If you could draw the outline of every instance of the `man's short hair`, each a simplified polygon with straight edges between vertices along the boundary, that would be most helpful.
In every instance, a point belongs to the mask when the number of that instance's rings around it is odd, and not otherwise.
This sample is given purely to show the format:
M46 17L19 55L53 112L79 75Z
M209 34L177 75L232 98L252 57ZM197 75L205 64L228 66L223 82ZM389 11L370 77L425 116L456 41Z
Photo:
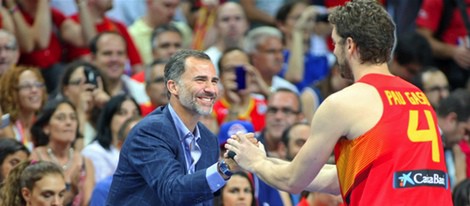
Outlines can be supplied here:
M167 23L169 24L165 24L158 27L154 30L153 31L151 37L151 42L152 50L157 48L157 43L156 41L157 37L163 33L168 32L174 32L178 34L179 36L183 38L182 35L181 31L173 24L171 23Z
M267 38L270 37L274 37L279 39L282 40L282 33L276 28L268 26L262 26L249 31L245 39L244 46L244 50L249 54L251 54L255 52L260 44Z
M123 36L119 33L114 31L104 31L99 33L91 40L89 48L91 53L96 55L98 51L98 47L97 45L100 39L104 36L110 34L116 35L120 37L121 37L125 46L126 52L127 50L127 42Z

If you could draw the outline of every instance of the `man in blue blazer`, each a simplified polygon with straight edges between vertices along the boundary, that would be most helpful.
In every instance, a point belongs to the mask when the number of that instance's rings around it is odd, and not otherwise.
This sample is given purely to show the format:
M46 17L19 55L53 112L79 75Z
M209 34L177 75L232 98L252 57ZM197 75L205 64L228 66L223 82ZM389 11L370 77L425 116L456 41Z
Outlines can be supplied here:
M207 55L198 51L184 50L174 54L166 66L164 77L166 86L168 90L169 104L158 108L147 116L131 130L121 150L118 167L114 175L108 198L107 205L140 205L212 205L213 194L222 187L230 177L231 173L229 165L225 163L226 159L218 161L219 155L219 147L217 137L210 132L199 120L201 116L210 114L218 93L217 85L219 80L214 67Z

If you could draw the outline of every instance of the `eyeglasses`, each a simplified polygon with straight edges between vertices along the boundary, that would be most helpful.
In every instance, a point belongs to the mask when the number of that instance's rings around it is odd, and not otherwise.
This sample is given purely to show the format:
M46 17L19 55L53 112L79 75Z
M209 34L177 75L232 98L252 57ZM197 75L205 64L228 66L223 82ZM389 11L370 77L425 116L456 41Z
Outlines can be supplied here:
M62 114L59 114L52 116L52 118L57 120L60 121L67 121L65 120L69 119L73 121L77 121L78 119L76 115L75 114L69 115L61 113Z
M449 86L432 86L434 87L427 88L426 91L429 92L440 92L449 91Z
M17 88L19 90L26 90L30 91L34 88L39 89L41 89L45 87L45 84L41 82L35 82L33 83L27 83L18 85Z
M68 85L72 85L76 86L81 84L82 80L83 79L77 79L75 80L70 80L68 83Z
M287 107L278 108L274 107L268 107L267 112L267 114L277 114L278 111L281 111L284 115L288 115L299 114L300 112Z
M17 46L13 43L8 44L3 46L0 46L0 51L7 51L9 52L17 50Z

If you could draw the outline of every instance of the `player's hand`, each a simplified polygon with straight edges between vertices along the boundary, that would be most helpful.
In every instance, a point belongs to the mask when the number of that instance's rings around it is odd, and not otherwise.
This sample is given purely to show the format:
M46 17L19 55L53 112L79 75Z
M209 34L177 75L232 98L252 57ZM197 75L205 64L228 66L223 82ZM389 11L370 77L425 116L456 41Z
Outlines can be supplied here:
M255 138L253 133L249 133L245 134L237 133L237 134L228 139L225 148L230 151L234 151L235 155L233 159L237 162L240 167L251 172L254 172L254 168L256 164L261 162L261 160L266 158L266 153L263 144L259 143Z

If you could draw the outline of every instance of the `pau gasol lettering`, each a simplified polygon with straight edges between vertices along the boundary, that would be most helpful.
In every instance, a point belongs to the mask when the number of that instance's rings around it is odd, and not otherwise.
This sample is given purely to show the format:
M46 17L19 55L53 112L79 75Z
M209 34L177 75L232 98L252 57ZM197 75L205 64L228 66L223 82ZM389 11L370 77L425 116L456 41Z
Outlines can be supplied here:
M408 171L403 171L395 172L394 177L393 183L394 188L405 188L421 186L434 186L439 187L448 188L448 178L447 173L439 170L412 170Z

